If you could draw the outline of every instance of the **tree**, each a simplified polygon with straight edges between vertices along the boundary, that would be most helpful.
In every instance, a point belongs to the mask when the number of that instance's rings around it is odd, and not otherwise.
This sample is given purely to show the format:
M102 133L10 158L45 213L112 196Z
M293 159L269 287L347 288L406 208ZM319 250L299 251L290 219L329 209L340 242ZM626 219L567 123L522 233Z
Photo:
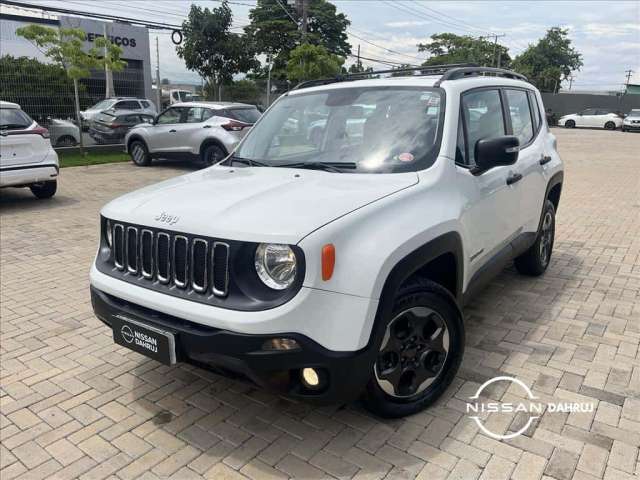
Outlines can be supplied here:
M194 70L209 83L218 87L218 96L221 95L220 88L222 84L231 83L235 74L248 71L260 65L257 61L249 38L231 32L232 12L225 0L220 7L211 9L192 5L187 19L182 23L183 43L176 48L177 54L184 59L188 69Z
M582 55L572 47L572 43L568 36L568 30L554 27L548 30L545 36L535 45L531 45L516 58L513 63L513 69L527 76L531 82L542 91L549 92L557 92L561 82L567 78L573 71L578 70L583 66Z
M354 63L349 66L347 73L352 74L361 73L372 72L374 68L370 67L364 67L361 61L358 61Z
M324 47L307 44L302 44L290 52L287 68L287 76L289 80L296 82L335 76L340 74L344 62L344 58L328 52Z
M95 39L94 46L87 50L83 49L83 43L85 39L85 33L81 29L63 28L55 29L34 24L16 29L16 34L30 41L50 59L55 63L65 68L68 77L73 80L74 87L76 116L78 125L82 127L82 121L80 115L78 84L79 79L89 77L92 69L108 69L112 71L119 71L123 69L126 63L120 59L122 49L109 41L104 35ZM82 134L80 140L80 147L83 148Z
M254 81L247 79L241 79L243 80L238 80L225 87L224 95L224 99L229 101L254 104L259 103L261 91Z
M418 52L429 52L430 56L422 65L433 65L459 63L474 63L484 66L499 66L507 68L509 67L511 60L506 47L489 40L488 36L478 38L466 35L461 36L451 33L439 33L441 34L432 35L429 42L422 44L418 44Z
M274 63L272 76L281 79L287 77L287 63L291 52L303 42L302 34L298 27L301 20L297 9L289 5L283 0L257 0L257 4L249 13L250 23L245 29L246 34L253 39L257 53L271 55ZM346 31L350 22L344 14L337 13L335 5L325 0L309 0L307 28L308 32L304 40L313 45L322 46L331 53L346 57L351 51ZM267 75L266 66L255 73L259 78Z

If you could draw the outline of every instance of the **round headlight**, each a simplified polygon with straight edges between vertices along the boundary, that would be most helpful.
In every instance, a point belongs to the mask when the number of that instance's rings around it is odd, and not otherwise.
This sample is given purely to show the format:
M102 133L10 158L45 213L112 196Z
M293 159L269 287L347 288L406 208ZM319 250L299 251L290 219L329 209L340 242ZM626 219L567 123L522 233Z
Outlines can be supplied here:
M105 235L108 247L112 249L112 236L113 234L111 221L107 220L105 225L106 231L106 235Z
M288 288L294 281L296 274L296 258L294 252L288 245L278 244L261 244L256 248L255 259L255 266L257 274L263 283L269 287L276 290L282 290Z

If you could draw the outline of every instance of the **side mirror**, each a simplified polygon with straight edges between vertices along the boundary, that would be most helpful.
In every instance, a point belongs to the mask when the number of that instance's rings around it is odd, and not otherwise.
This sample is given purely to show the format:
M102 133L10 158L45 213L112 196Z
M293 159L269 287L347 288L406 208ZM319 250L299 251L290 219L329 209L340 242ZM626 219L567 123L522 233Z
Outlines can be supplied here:
M475 146L475 160L478 172L482 172L498 166L511 165L517 161L518 157L520 143L518 137L514 136L504 136L490 139L482 139L477 142Z

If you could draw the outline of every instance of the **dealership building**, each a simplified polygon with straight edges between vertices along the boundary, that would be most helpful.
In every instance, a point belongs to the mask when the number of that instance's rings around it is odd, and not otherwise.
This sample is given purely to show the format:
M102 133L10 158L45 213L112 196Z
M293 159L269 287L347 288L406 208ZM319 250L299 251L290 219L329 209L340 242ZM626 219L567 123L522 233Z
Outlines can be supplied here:
M150 58L149 34L146 27L136 26L120 22L106 22L82 17L59 15L50 15L46 18L0 13L0 56L27 57L36 59L46 63L48 62L44 54L31 43L15 33L18 28L34 23L54 28L73 28L83 30L86 34L85 45L87 49L93 46L96 38L106 35L112 42L122 48L121 59L126 62L126 67L121 72L113 72L113 82L116 96L132 96L153 99L152 84L152 75ZM82 80L85 104L104 99L106 88L106 79L104 70L91 71L91 77Z

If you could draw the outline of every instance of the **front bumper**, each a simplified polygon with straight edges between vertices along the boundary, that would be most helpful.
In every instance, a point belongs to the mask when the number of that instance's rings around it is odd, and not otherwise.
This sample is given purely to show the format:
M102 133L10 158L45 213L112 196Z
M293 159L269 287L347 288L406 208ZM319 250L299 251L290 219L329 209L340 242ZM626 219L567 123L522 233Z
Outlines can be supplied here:
M213 370L224 375L244 377L261 387L280 394L321 404L345 403L354 400L363 390L372 372L373 356L371 349L349 352L328 350L306 336L297 333L261 334L243 334L194 323L122 300L97 289L91 286L91 298L95 314L104 323L110 327L113 315L125 315L147 325L175 333L176 360ZM316 368L323 379L323 387L315 391L306 387L301 380L301 370L306 367ZM296 340L301 347L296 350L263 350L263 344L270 339L283 337Z
M627 130L640 130L640 123L636 123L632 124L623 123L622 128L622 129Z

